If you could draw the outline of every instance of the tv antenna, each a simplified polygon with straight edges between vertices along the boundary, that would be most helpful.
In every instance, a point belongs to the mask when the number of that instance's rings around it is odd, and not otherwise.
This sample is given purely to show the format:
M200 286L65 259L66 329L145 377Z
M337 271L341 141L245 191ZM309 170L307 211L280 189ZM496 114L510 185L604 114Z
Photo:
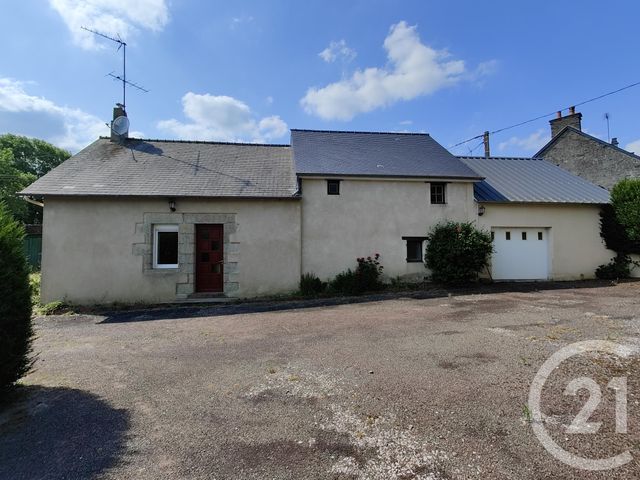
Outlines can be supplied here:
M112 77L115 80L122 82L123 94L122 107L126 112L126 86L128 85L146 93L149 91L141 86L127 80L126 77L126 48L127 44L121 39L119 35L115 38L83 26L81 28L84 30L114 42L118 44L117 52L122 48L123 54L123 71L122 76L114 74L112 71L107 75Z
M610 115L609 113L605 113L604 116L607 126L607 134L608 142L612 141L611 140L610 133Z

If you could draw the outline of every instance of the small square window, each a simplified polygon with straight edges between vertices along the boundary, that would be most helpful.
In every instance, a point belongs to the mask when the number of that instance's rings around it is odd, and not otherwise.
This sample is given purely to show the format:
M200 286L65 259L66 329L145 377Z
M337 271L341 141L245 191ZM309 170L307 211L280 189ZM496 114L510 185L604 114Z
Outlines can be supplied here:
M153 268L178 268L178 225L157 225L154 227L153 250Z
M527 238L527 232L525 232L523 231L521 235L522 235L522 240L525 240L526 242Z
M406 242L406 261L410 263L417 262L423 262L423 247L424 237L402 237Z
M543 240L543 232L539 231L541 232L538 232L538 240Z
M446 189L446 183L430 183L430 192L431 204L446 204L446 197L445 193Z
M327 180L327 194L330 195L340 195L340 180Z
M507 240L511 240L511 232L509 231L508 230L505 234L506 241Z

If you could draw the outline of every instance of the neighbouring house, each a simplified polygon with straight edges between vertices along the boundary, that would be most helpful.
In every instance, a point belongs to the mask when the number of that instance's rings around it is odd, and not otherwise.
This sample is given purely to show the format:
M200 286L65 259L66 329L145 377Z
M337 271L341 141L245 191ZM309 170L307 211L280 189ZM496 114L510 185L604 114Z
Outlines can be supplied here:
M209 297L250 297L296 290L301 273L313 272L325 280L354 265L356 257L380 253L387 278L422 279L428 273L422 263L427 230L441 220L473 221L493 231L496 246L491 273L495 279L539 280L592 278L596 267L614 256L602 244L599 234L599 206L609 200L607 191L540 159L456 158L427 134L291 130L291 146L114 138L101 138L26 188L21 194L44 197L42 273L42 301L60 299L79 304L119 302L168 302Z
M561 167L566 170L587 180L610 190L616 183L623 179L628 178L640 177L640 157L619 147L617 139L613 137L611 144L584 132L581 125L582 114L578 112L572 106L569 115L563 116L561 112L557 112L557 118L550 121L552 139L533 156L544 159Z
M25 236L23 241L25 254L30 267L36 270L40 268L41 261L42 239L42 224L27 224L25 227Z

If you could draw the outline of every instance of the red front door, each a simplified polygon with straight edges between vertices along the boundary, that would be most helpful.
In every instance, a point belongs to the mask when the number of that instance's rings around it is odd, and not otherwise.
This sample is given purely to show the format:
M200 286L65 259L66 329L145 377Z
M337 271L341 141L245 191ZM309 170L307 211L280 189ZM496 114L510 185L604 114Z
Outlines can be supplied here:
M196 259L195 263L196 275L196 292L223 292L224 281L223 244L223 225L219 224L212 224L206 225L196 225Z

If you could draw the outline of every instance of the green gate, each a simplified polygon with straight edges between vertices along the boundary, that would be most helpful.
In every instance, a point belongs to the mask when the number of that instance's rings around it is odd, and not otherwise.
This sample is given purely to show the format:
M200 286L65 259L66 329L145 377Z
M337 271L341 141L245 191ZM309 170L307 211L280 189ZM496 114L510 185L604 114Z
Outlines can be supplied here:
M34 268L39 269L41 264L42 240L42 235L27 235L24 239L24 247L27 258L28 264Z

